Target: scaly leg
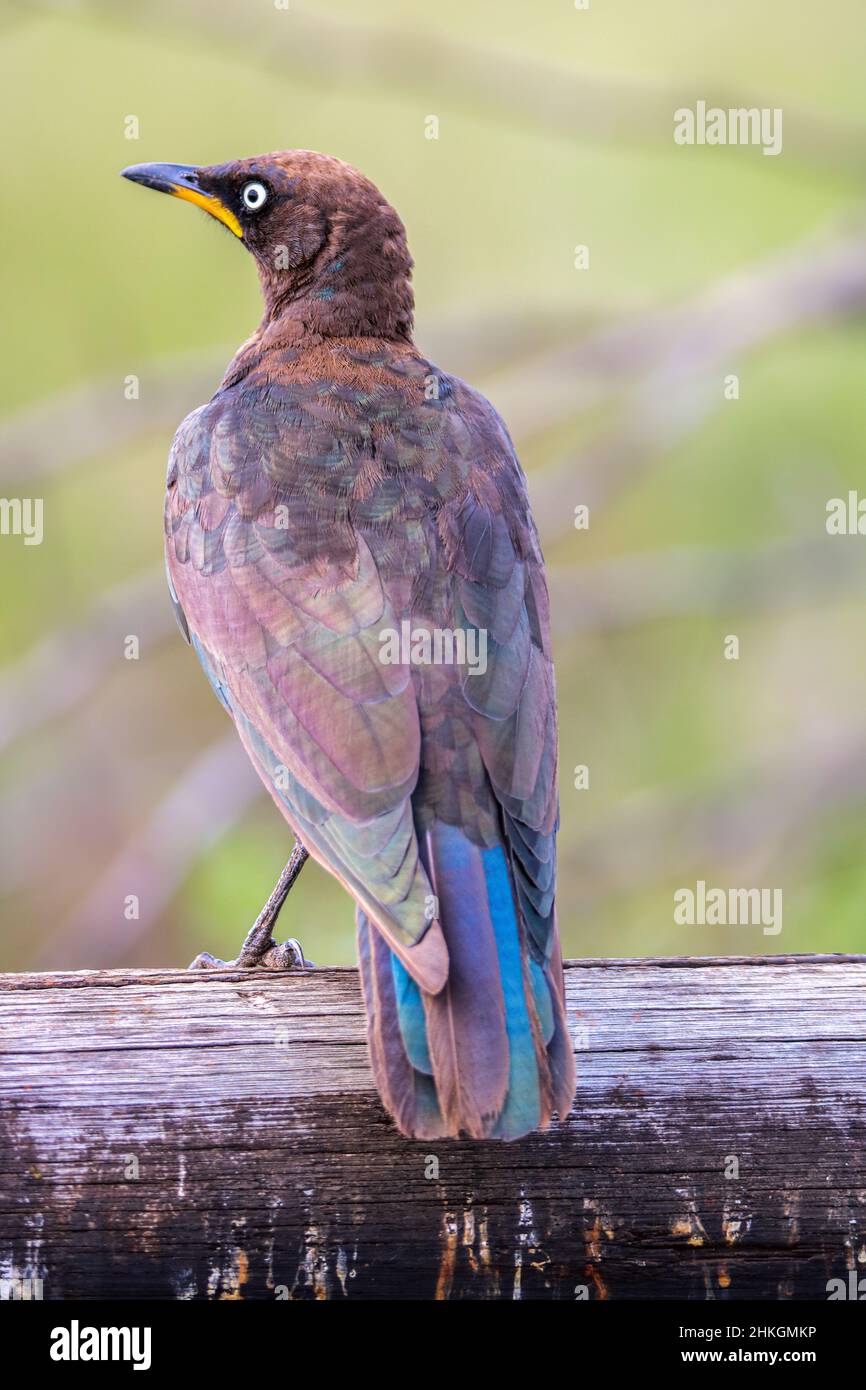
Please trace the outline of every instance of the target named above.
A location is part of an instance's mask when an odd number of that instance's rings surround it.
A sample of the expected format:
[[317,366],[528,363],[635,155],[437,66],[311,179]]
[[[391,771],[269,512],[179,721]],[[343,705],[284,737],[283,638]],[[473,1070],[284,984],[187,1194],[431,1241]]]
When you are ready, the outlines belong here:
[[292,938],[279,945],[272,938],[272,929],[291,889],[308,857],[308,853],[300,841],[296,841],[289,859],[265,905],[248,934],[236,960],[224,961],[206,952],[200,953],[190,965],[190,969],[239,968],[261,967],[273,970],[285,970],[295,967],[302,968],[311,964],[305,958],[299,942]]

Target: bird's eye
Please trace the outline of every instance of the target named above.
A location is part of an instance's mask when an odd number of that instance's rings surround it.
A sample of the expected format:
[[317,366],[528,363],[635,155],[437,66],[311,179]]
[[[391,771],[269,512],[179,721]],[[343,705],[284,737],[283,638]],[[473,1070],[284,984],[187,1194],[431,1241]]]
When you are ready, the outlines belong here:
[[244,185],[241,191],[241,199],[244,206],[248,211],[254,212],[260,210],[268,200],[268,190],[260,181],[253,181]]

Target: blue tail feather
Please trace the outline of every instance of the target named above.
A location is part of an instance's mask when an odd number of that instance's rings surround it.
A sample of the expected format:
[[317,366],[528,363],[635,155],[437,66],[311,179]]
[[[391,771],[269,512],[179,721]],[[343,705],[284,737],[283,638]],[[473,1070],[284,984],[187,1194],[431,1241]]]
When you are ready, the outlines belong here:
[[[443,929],[453,943],[483,929],[479,916],[487,918],[496,945],[491,962],[498,974],[504,1008],[500,1008],[497,1036],[489,1038],[491,1051],[507,1046],[507,1085],[501,1105],[484,1126],[484,1132],[495,1138],[514,1139],[546,1124],[551,1108],[550,1058],[547,1050],[557,1034],[557,1014],[547,967],[533,958],[518,921],[510,865],[502,846],[483,850],[471,844],[458,830],[449,827],[439,834],[436,847],[451,871],[454,857],[467,858],[461,877],[468,883],[465,895],[449,893]],[[419,1083],[419,1099],[425,1085],[433,1088],[437,1071],[431,1051],[429,1001],[399,959],[392,952],[390,960],[393,995],[403,1049]],[[475,864],[481,897],[468,890],[470,862]]]
[[555,1024],[552,999],[549,986],[544,971],[535,959],[530,956],[529,965],[530,976],[534,1002],[539,1019],[543,1040],[546,1045],[550,1043],[554,1034]]
[[541,1104],[538,1060],[526,998],[523,962],[509,871],[503,850],[499,846],[483,851],[484,868],[499,957],[500,973],[506,1009],[506,1025],[509,1049],[509,1080],[506,1102],[493,1133],[500,1138],[514,1138],[534,1129],[540,1124]]
[[431,1077],[433,1072],[426,1030],[425,1013],[420,988],[396,955],[392,951],[391,962],[401,1033],[408,1058],[415,1069]]

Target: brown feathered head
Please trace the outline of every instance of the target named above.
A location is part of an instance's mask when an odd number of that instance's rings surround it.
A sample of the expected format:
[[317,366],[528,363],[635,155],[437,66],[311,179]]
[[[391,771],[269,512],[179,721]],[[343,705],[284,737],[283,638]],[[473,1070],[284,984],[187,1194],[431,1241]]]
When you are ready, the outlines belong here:
[[300,150],[269,154],[209,167],[144,163],[122,170],[123,177],[191,202],[206,210],[240,239],[256,259],[269,322],[284,317],[294,318],[305,331],[326,336],[411,338],[412,326],[411,258],[402,221],[374,184],[351,166],[331,156]]

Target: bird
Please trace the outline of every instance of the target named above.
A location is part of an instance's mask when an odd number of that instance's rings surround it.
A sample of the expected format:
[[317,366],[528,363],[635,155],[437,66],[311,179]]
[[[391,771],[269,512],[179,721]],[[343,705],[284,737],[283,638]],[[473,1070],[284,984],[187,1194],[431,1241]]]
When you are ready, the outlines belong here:
[[308,855],[338,879],[355,901],[358,955],[372,1074],[382,1101],[401,1133],[414,1139],[517,1139],[568,1117],[576,1088],[556,916],[557,718],[546,573],[525,479],[505,424],[485,396],[428,361],[413,341],[413,264],[402,219],[370,179],[334,155],[291,149],[215,165],[141,164],[122,170],[125,179],[197,205],[240,241],[255,261],[265,309],[260,324],[236,352],[211,400],[191,412],[178,428],[169,454],[164,519],[168,588],[180,626],[296,841],[288,863],[236,960],[226,963],[203,951],[193,965],[286,968],[307,964],[297,940],[277,946],[270,932]]

